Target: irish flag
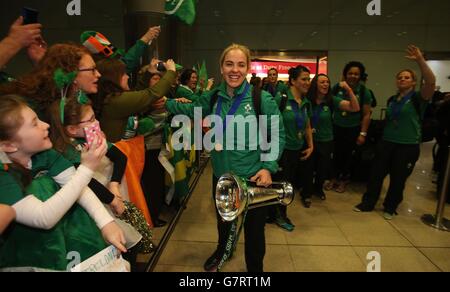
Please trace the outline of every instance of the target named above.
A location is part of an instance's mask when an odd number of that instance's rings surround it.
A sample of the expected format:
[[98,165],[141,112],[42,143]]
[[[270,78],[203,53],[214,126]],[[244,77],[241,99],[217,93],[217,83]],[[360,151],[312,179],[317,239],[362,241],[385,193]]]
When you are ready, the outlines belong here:
[[195,0],[166,0],[165,9],[165,14],[170,15],[172,15],[176,17],[180,20],[184,22],[189,25],[192,25],[195,20],[196,13],[195,10]]

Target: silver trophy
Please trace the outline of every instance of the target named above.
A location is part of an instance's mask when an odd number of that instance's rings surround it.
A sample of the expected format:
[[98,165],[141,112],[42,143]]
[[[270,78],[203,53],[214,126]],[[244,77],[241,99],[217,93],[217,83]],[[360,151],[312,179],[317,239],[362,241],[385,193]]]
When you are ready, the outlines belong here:
[[232,174],[226,174],[221,176],[217,184],[215,197],[216,201],[216,206],[221,217],[226,221],[233,221],[243,212],[248,202],[249,209],[265,206],[280,204],[286,206],[292,203],[294,196],[294,190],[291,184],[287,182],[273,182],[271,186],[266,188],[264,187],[256,186],[257,183],[244,180]]

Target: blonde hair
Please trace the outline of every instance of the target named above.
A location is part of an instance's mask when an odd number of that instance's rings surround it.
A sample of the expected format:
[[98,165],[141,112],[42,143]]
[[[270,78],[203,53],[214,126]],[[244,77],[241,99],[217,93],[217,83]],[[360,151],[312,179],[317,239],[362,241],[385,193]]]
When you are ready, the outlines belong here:
[[409,69],[404,69],[400,71],[399,71],[396,76],[397,79],[401,73],[405,72],[409,72],[411,75],[413,79],[413,80],[417,82],[417,76],[415,72],[413,70]]
[[224,50],[220,58],[220,67],[222,66],[225,60],[226,55],[231,51],[234,50],[239,50],[243,52],[246,56],[247,62],[247,66],[250,67],[251,61],[251,57],[250,50],[246,46],[238,44],[235,44],[233,43],[225,49]]

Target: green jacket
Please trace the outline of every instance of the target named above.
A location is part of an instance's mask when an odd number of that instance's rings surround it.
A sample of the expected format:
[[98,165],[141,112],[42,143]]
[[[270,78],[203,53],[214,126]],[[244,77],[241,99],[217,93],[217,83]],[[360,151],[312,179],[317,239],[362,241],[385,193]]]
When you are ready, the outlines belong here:
[[[107,247],[100,232],[95,223],[80,205],[74,204],[71,208],[54,227],[48,230],[43,230],[29,227],[16,222],[11,224],[4,237],[4,243],[0,247],[0,268],[11,267],[33,267],[64,271],[71,260],[67,255],[71,251],[78,251],[83,261]],[[0,203],[12,206],[30,194],[42,201],[48,200],[60,189],[60,185],[56,182],[56,178],[69,168],[73,167],[71,163],[54,150],[48,150],[32,156],[32,167],[30,173],[33,178],[31,183],[24,189],[20,181],[20,174],[11,169],[7,171],[0,169]]]
[[110,142],[114,143],[120,140],[125,130],[129,116],[147,112],[150,108],[152,103],[156,100],[166,95],[175,79],[176,73],[168,70],[158,83],[153,87],[138,91],[127,91],[117,95],[109,96],[105,100],[100,121],[101,127]]
[[267,84],[263,86],[263,89],[268,92],[274,97],[276,97],[277,94],[281,94],[285,93],[289,90],[289,86],[283,82],[282,81],[278,81],[275,87],[275,89],[271,84]]
[[122,58],[123,62],[126,64],[126,68],[127,74],[129,74],[139,69],[141,56],[142,57],[145,53],[145,51],[148,47],[148,45],[144,42],[142,40],[138,40],[133,47],[130,48]]
[[[361,124],[363,112],[363,105],[372,105],[372,95],[368,89],[362,84],[358,84],[356,88],[353,90],[361,107],[360,112],[348,112],[342,111],[338,106],[334,112],[334,124],[340,127],[348,128],[360,126]],[[338,92],[334,96],[343,100],[350,100],[350,99],[344,89],[340,88],[339,84],[337,84],[332,88],[332,92]],[[363,101],[361,101],[361,97],[363,97]]]
[[[267,92],[262,91],[261,96],[261,113],[271,117],[276,116],[279,121],[278,128],[278,153],[273,154],[275,157],[269,161],[261,161],[261,156],[262,152],[258,144],[253,144],[252,141],[258,143],[261,139],[260,135],[255,135],[249,129],[256,129],[257,125],[255,119],[247,124],[245,130],[244,139],[238,139],[243,135],[236,134],[233,141],[227,141],[227,137],[228,127],[223,136],[223,151],[212,150],[212,155],[213,171],[215,176],[219,177],[224,174],[231,172],[244,178],[249,178],[257,173],[260,169],[266,169],[273,173],[278,172],[278,165],[277,161],[283,152],[285,141],[284,125],[279,117],[280,113],[277,105],[272,98]],[[176,114],[184,114],[194,119],[194,107],[201,107],[203,117],[216,113],[217,107],[217,101],[211,110],[210,100],[216,92],[223,100],[223,106],[220,114],[223,119],[229,111],[234,100],[227,93],[226,84],[222,83],[216,90],[205,93],[198,100],[193,103],[187,104],[178,103],[174,100],[168,100],[166,106],[169,112]],[[257,115],[253,105],[252,90],[252,85],[243,99],[234,116],[240,116],[244,117]],[[234,93],[235,96],[243,93],[247,84],[246,80]],[[231,150],[227,150],[227,142],[236,146]],[[271,134],[270,122],[268,122],[268,133]],[[246,150],[235,150],[244,148]],[[257,138],[252,140],[251,138]]]
[[190,89],[188,87],[180,85],[180,86],[177,87],[176,94],[175,98],[181,98],[183,97],[192,101],[193,102],[194,102],[200,98],[199,96]]
[[[289,150],[299,150],[303,148],[305,141],[306,127],[310,121],[311,113],[311,103],[306,97],[302,99],[302,103],[300,106],[300,111],[305,114],[305,120],[303,124],[303,128],[299,130],[296,120],[296,116],[293,108],[292,107],[291,102],[297,103],[290,89],[289,88],[286,92],[288,98],[285,108],[281,114],[282,119],[285,126],[286,136],[286,144],[285,148]],[[274,99],[278,106],[280,106],[282,98],[282,96],[279,92]]]
[[400,103],[397,101],[398,93],[389,104],[386,111],[386,123],[383,135],[383,140],[400,144],[420,144],[422,139],[421,118],[424,114],[428,102],[423,99],[420,92],[416,92],[414,98],[419,99],[420,117],[411,98],[401,109],[396,121],[394,119],[393,113],[395,104]]

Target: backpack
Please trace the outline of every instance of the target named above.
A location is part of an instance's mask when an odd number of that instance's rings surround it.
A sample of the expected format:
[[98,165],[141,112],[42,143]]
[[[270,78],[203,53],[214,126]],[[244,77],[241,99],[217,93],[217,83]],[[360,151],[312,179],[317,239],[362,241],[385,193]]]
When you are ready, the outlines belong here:
[[[421,112],[421,102],[416,93],[411,97],[411,101],[418,115],[421,124],[422,140],[421,142],[429,142],[433,140],[437,136],[438,122],[436,116],[436,111],[432,103],[428,103],[423,114]],[[388,106],[398,95],[394,95],[389,98],[387,102]]]

